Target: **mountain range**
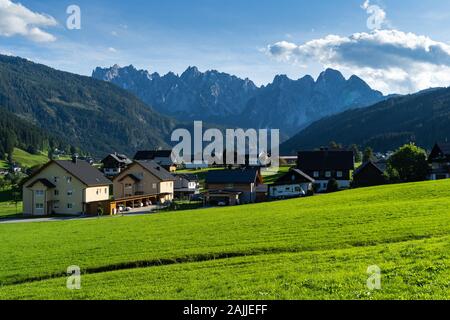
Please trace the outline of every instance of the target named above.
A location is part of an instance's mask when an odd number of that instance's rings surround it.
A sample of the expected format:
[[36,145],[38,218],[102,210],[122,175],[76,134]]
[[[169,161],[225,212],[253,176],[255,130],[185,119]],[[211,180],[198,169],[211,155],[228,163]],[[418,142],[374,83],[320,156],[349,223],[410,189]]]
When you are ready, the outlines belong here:
[[[308,76],[294,81],[285,76],[277,76],[272,83],[266,86],[258,87],[250,81],[214,71],[202,73],[192,66],[180,76],[169,74],[162,76],[138,70],[131,66],[126,68],[96,69],[94,76],[105,81],[60,71],[20,58],[0,55],[0,156],[15,146],[23,148],[44,148],[48,145],[73,146],[100,157],[114,151],[132,154],[139,149],[167,148],[170,144],[170,134],[178,127],[190,128],[194,119],[208,119],[207,128],[215,121],[227,125],[261,128],[283,128],[286,136],[293,136],[280,146],[282,153],[294,153],[299,150],[316,148],[327,145],[332,141],[345,145],[356,144],[361,147],[370,146],[378,151],[392,150],[403,144],[411,141],[428,148],[437,141],[444,141],[450,138],[450,88],[433,88],[413,95],[386,97],[370,88],[364,81],[355,76],[346,79],[337,71],[328,68],[316,80]],[[156,107],[137,98],[137,91],[157,99]],[[160,88],[153,91],[147,88]]]
[[347,80],[339,71],[328,69],[321,73],[316,82],[310,75],[294,81],[283,75],[276,76],[272,83],[258,88],[252,81],[216,71],[201,72],[195,67],[190,67],[180,75],[169,73],[163,76],[143,70],[138,70],[131,65],[122,68],[115,64],[112,68],[96,68],[92,74],[93,78],[110,82],[131,92],[161,113],[182,120],[199,120],[224,126],[250,128],[267,128],[280,129],[284,137],[291,136],[314,121],[326,116],[344,111],[349,109],[368,106],[385,99],[382,93],[372,89],[361,79],[353,75]]
[[361,147],[370,147],[380,152],[393,150],[406,143],[413,142],[422,147],[429,149],[437,142],[444,142],[450,140],[450,88],[436,88],[409,95],[391,98],[367,108],[350,110],[342,113],[324,118],[312,124],[280,146],[282,152],[288,154],[294,154],[299,150],[312,149],[328,145],[332,141],[348,146],[355,143]]

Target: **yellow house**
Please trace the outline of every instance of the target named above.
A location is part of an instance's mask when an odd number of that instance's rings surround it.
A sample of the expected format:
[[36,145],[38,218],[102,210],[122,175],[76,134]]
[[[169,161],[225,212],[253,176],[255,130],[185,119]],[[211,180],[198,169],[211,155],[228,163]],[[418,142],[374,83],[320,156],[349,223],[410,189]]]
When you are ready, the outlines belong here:
[[117,176],[113,180],[114,200],[122,200],[127,198],[153,195],[157,201],[164,202],[173,200],[174,190],[174,185],[175,177],[154,161],[135,161]]
[[24,208],[23,213],[26,215],[43,216],[53,214],[75,215],[86,214],[97,214],[98,208],[100,206],[105,209],[108,205],[110,197],[110,187],[113,183],[108,179],[98,170],[86,162],[75,159],[71,161],[55,160],[49,162],[38,171],[28,178],[23,185],[23,204]]

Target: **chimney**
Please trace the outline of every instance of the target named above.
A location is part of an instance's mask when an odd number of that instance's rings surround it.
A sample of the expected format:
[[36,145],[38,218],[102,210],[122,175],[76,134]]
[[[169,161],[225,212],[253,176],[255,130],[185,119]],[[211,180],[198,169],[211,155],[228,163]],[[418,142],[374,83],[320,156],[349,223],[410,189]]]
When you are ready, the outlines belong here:
[[72,155],[72,162],[76,164],[78,160],[78,153],[77,155],[76,153]]

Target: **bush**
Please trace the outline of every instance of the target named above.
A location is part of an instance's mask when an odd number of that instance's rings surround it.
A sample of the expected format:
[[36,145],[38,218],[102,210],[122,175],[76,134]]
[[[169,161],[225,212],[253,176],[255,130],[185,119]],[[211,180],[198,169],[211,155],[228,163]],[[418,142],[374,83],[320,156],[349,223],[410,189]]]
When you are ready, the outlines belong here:
[[339,191],[339,186],[337,180],[333,178],[334,179],[329,180],[329,183],[328,181],[326,192],[329,193],[335,192]]
[[425,180],[429,171],[429,166],[427,160],[427,155],[425,151],[413,144],[407,144],[402,147],[391,156],[388,161],[388,167],[387,171],[389,176],[390,181],[396,182],[395,180],[402,182],[416,182]]

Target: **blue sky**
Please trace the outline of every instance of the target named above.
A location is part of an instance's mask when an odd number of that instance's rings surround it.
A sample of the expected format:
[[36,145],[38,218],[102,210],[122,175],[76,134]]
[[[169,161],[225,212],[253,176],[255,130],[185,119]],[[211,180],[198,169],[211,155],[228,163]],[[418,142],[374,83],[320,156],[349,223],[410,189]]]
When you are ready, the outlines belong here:
[[[23,0],[21,9],[51,20],[44,21],[33,19],[29,13],[18,16],[25,21],[26,30],[15,30],[15,20],[1,19],[18,13],[14,6],[20,2],[13,0],[0,0],[0,52],[20,56],[64,70],[88,76],[96,66],[129,65],[163,74],[170,71],[181,74],[188,66],[195,65],[201,70],[213,69],[249,78],[259,85],[269,83],[276,74],[286,74],[294,80],[306,74],[316,75],[326,67],[339,68],[346,76],[357,74],[384,93],[399,92],[404,93],[416,91],[431,86],[450,86],[450,45],[450,2],[445,0],[417,1],[373,0],[364,4],[364,0],[321,0],[315,1],[293,0],[169,0],[165,1],[139,0],[120,1],[82,0],[52,0],[40,1]],[[67,6],[77,4],[81,10],[81,30],[66,29]],[[368,18],[374,15],[366,9],[375,6],[375,14],[382,14],[380,25],[373,30],[368,27]],[[330,35],[340,38],[331,40]],[[362,36],[351,37],[360,32]],[[364,54],[369,49],[372,54]],[[331,49],[333,56],[327,54]]]

